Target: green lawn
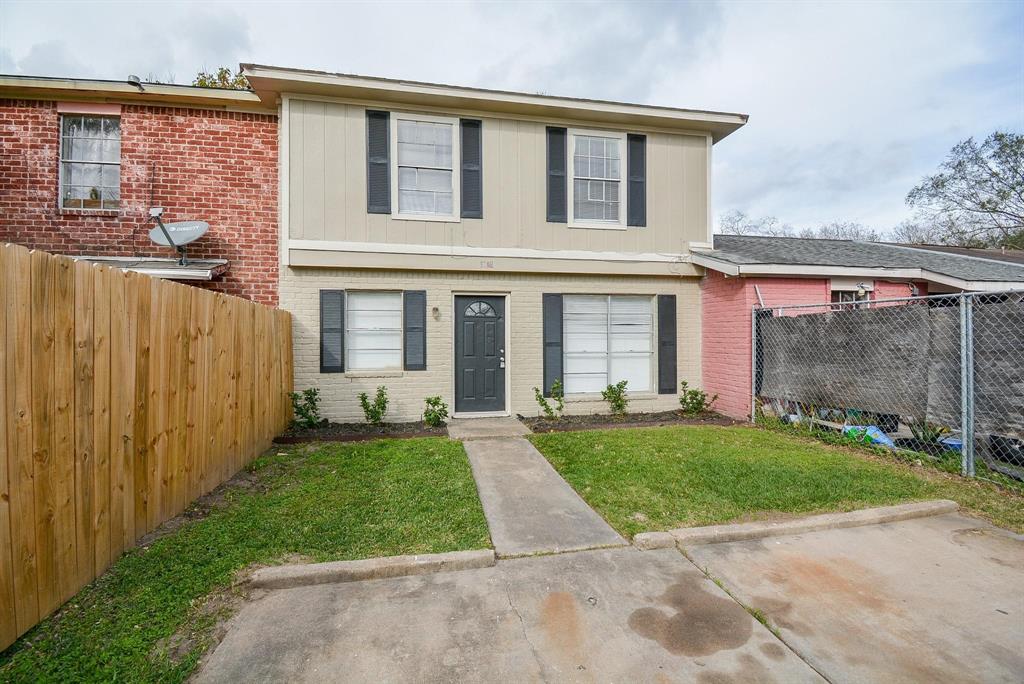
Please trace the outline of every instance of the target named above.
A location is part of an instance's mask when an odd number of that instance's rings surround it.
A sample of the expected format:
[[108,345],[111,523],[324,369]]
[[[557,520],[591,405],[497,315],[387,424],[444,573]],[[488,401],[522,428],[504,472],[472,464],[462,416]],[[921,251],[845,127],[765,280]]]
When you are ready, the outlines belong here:
[[645,531],[714,524],[779,515],[849,510],[923,499],[946,498],[958,501],[964,508],[1009,529],[1024,531],[1024,498],[983,483],[970,481],[925,466],[913,467],[885,457],[817,443],[809,439],[756,428],[699,426],[568,432],[531,435],[530,439],[575,490],[619,531],[630,536]]
[[428,553],[490,547],[489,534],[462,444],[443,439],[429,438],[294,447],[260,458],[252,465],[256,486],[231,488],[225,505],[146,547],[127,552],[109,571],[74,597],[61,612],[40,624],[0,656],[0,681],[180,681],[186,678],[209,643],[211,627],[228,610],[206,598],[232,596],[228,589],[236,572],[253,564],[273,563],[293,553],[321,561],[414,553]]

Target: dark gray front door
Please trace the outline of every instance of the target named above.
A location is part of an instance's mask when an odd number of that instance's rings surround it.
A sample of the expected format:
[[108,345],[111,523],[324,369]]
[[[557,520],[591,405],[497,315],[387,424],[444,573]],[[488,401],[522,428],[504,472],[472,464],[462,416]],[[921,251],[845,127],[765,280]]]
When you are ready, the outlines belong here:
[[459,412],[488,412],[505,410],[505,363],[504,296],[455,296],[455,385],[456,395],[455,410]]

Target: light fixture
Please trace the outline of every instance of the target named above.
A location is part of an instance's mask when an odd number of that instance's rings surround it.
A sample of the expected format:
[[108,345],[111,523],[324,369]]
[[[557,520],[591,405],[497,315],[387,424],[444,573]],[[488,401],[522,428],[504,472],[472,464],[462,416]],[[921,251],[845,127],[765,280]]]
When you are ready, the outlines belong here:
[[138,75],[130,74],[127,79],[127,83],[136,87],[141,91],[145,90]]
[[435,320],[440,320],[440,312],[439,307],[435,306],[434,306],[431,311],[432,315]]

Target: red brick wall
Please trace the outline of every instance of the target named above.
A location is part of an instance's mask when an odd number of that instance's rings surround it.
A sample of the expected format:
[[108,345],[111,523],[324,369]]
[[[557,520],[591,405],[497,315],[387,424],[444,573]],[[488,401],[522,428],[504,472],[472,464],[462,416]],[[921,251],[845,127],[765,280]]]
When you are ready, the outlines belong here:
[[229,271],[213,281],[199,285],[272,305],[277,303],[278,257],[277,117],[273,115],[125,104],[121,112],[121,207],[117,211],[101,213],[58,208],[59,117],[56,103],[0,99],[0,242],[12,242],[55,253],[130,256],[173,256],[171,249],[154,246],[148,238],[148,207],[163,206],[165,221],[204,220],[210,224],[210,232],[189,247],[189,255],[198,258],[221,258],[229,260]]

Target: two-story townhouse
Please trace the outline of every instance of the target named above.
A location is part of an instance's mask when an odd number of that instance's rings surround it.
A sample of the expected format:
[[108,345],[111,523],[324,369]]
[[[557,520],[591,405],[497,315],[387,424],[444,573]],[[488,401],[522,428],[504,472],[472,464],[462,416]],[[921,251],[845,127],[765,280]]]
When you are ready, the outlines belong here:
[[[0,243],[7,242],[195,284],[272,305],[277,301],[278,248],[278,124],[276,102],[265,103],[251,91],[118,81],[16,76],[0,76]],[[174,249],[154,244],[148,234],[154,227],[148,210],[163,207],[163,221],[200,220],[209,224],[209,232],[188,247],[189,263],[181,265]]]
[[691,261],[691,247],[711,247],[711,162],[713,145],[746,123],[745,115],[544,96],[243,64],[245,75],[263,102],[280,102],[280,306],[293,313],[296,387],[319,387],[325,415],[336,420],[362,419],[358,395],[386,385],[391,403],[389,420],[416,420],[426,397],[439,394],[458,415],[536,414],[535,386],[549,392],[556,381],[563,385],[569,412],[607,411],[600,391],[626,379],[632,411],[675,408],[680,380],[701,384],[701,268]]

